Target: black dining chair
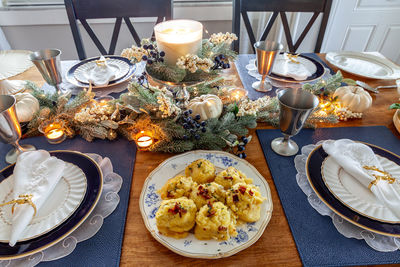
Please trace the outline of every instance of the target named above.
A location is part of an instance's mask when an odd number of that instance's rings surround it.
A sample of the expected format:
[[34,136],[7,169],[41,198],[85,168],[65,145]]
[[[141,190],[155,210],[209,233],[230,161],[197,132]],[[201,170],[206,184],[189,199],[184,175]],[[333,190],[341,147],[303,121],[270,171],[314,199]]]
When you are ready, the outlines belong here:
[[[314,51],[317,53],[320,51],[326,28],[332,3],[332,0],[233,0],[233,16],[232,23],[233,31],[240,39],[240,29],[241,15],[252,46],[256,41],[254,34],[247,12],[273,12],[259,40],[262,41],[266,39],[276,19],[279,14],[282,21],[284,31],[288,46],[290,52],[295,53],[319,15],[321,12],[323,15]],[[291,35],[289,25],[286,14],[286,12],[312,12],[313,15],[295,43]],[[238,52],[239,50],[239,40],[234,42],[234,50]]]
[[[80,22],[101,53],[103,55],[110,54],[114,54],[116,45],[122,22],[124,20],[133,38],[138,46],[140,43],[140,39],[130,19],[133,17],[157,17],[157,23],[167,20],[172,19],[172,0],[64,0],[65,5],[70,25],[78,55],[80,60],[86,59],[86,55],[77,21]],[[108,53],[96,35],[88,23],[86,19],[103,19],[106,18],[116,18]]]

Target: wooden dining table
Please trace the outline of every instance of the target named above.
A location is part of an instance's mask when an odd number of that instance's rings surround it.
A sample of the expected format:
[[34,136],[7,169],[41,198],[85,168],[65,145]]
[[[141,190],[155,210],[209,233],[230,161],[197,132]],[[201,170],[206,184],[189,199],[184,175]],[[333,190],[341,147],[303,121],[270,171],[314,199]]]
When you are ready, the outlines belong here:
[[[264,123],[259,123],[256,129],[251,129],[250,133],[253,137],[252,141],[246,147],[247,156],[246,160],[254,166],[263,176],[267,181],[271,189],[273,206],[272,217],[263,234],[258,241],[246,249],[230,257],[213,260],[195,259],[178,255],[166,248],[153,238],[145,226],[139,208],[139,197],[145,180],[150,173],[154,169],[163,161],[172,156],[171,154],[138,151],[134,168],[129,204],[126,221],[120,266],[208,266],[249,266],[272,265],[295,266],[301,265],[300,258],[272,178],[260,144],[255,131],[257,129],[271,129],[274,128]],[[383,125],[389,128],[395,136],[400,137],[392,121],[394,111],[387,108],[399,99],[396,89],[381,89],[379,94],[371,93],[373,101],[371,108],[363,114],[362,119],[354,119],[333,124],[321,123],[317,127],[346,127]],[[41,86],[45,83],[37,69],[33,67],[25,72],[12,78],[19,80],[29,80]],[[363,81],[374,87],[380,85],[393,85],[395,80],[377,80],[361,78],[342,71],[344,77]],[[235,76],[235,86],[243,87],[234,64],[225,74]],[[325,62],[325,54],[319,54]],[[334,71],[339,70],[328,63]]]

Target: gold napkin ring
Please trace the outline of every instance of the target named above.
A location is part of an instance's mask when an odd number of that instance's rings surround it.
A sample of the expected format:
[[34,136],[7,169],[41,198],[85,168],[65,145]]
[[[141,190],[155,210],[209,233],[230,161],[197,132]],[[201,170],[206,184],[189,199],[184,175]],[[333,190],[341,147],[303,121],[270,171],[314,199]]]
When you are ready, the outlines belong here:
[[27,204],[31,205],[34,210],[34,216],[36,215],[37,211],[36,205],[32,202],[33,195],[32,194],[29,194],[25,195],[19,195],[19,198],[17,199],[12,200],[2,204],[0,204],[0,208],[1,207],[12,204],[12,213],[14,213],[15,205],[17,204],[21,205],[22,204]]
[[385,171],[383,171],[374,166],[363,166],[364,169],[369,170],[376,171],[383,174],[384,175],[371,174],[376,178],[369,184],[368,188],[371,189],[372,186],[377,184],[379,180],[380,181],[382,180],[384,181],[388,181],[389,184],[393,184],[396,180],[392,175]]
[[296,60],[298,58],[298,54],[289,54],[288,52],[287,56],[288,58],[292,63],[299,64],[300,62]]

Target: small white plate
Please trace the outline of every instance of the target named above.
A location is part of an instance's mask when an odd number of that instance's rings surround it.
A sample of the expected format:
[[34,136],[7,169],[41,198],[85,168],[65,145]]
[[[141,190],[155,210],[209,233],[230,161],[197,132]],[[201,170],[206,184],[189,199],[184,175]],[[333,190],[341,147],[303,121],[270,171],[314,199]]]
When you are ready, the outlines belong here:
[[400,66],[398,66],[387,59],[383,58],[370,54],[366,54],[359,52],[329,52],[326,56],[326,60],[333,65],[337,67],[355,75],[367,78],[376,79],[396,79],[400,78]]
[[[390,223],[400,223],[400,220],[386,207],[378,200],[376,198],[370,190],[357,181],[357,179],[347,173],[334,161],[332,157],[328,156],[324,161],[321,168],[322,177],[327,187],[334,196],[341,202],[349,208],[362,215],[378,221]],[[377,155],[377,157],[383,169],[395,177],[400,177],[400,166],[384,157]]]
[[[129,64],[121,60],[113,58],[107,58],[106,56],[106,61],[109,67],[114,71],[115,77],[109,81],[115,81],[123,77],[128,73],[129,69]],[[79,81],[85,83],[89,83],[88,79],[89,79],[91,73],[96,66],[96,62],[94,61],[90,61],[80,66],[76,69],[74,73],[74,77]]]
[[[260,238],[269,222],[272,214],[273,207],[270,190],[268,184],[263,176],[250,164],[234,155],[220,151],[207,151],[197,150],[178,155],[170,158],[161,163],[158,167],[151,172],[144,183],[139,201],[140,210],[146,227],[150,232],[154,238],[169,249],[178,254],[188,257],[213,259],[227,257],[247,248],[253,244]],[[208,240],[197,240],[191,232],[185,239],[177,239],[161,235],[157,229],[155,215],[161,203],[161,199],[157,192],[165,183],[169,179],[184,171],[187,165],[201,157],[210,161],[216,166],[217,170],[225,169],[232,166],[243,172],[246,176],[253,179],[253,184],[259,187],[261,194],[267,199],[262,203],[261,214],[261,218],[256,222],[243,224],[237,227],[238,235],[226,241]]]
[[[87,186],[86,176],[80,168],[75,165],[67,162],[66,168],[64,176],[62,177],[52,193],[38,212],[31,222],[27,227],[18,241],[26,241],[40,236],[50,231],[60,225],[73,214],[81,203],[86,192]],[[0,208],[0,242],[8,243],[10,236],[12,224],[11,204],[4,207]],[[12,199],[12,195],[14,180],[12,175],[1,182],[0,199],[0,203],[4,203]]]

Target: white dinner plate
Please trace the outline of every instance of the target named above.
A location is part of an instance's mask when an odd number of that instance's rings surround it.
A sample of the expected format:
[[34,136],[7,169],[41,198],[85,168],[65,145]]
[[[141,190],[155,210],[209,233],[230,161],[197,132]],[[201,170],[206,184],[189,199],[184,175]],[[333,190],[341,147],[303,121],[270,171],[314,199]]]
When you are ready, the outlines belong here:
[[387,59],[383,58],[370,54],[366,54],[359,52],[347,52],[329,52],[326,56],[326,60],[333,65],[343,70],[358,76],[374,79],[396,79],[400,78],[400,66],[398,66]]
[[[328,156],[324,161],[321,168],[322,176],[325,184],[331,193],[341,202],[349,208],[362,215],[378,221],[390,223],[400,223],[400,219],[393,215],[391,211],[378,200],[370,190],[357,181],[357,179],[345,172],[341,166],[336,163],[332,157]],[[383,169],[388,172],[394,177],[400,177],[400,166],[384,157],[377,155],[377,157]]]
[[[121,60],[113,58],[109,58],[105,57],[108,65],[113,71],[115,77],[109,81],[115,81],[122,78],[123,77],[128,73],[129,69],[129,64]],[[80,66],[75,70],[74,75],[77,80],[84,83],[89,83],[90,74],[94,69],[97,66],[96,61],[90,61]]]
[[[23,233],[21,237],[18,241],[24,241],[32,239],[42,235],[50,231],[60,225],[73,214],[81,203],[86,192],[87,184],[86,176],[80,168],[75,165],[67,162],[64,174],[56,186],[54,190]],[[8,205],[0,208],[0,242],[8,243],[10,236],[12,224],[12,220],[11,205]],[[0,199],[0,203],[4,203],[8,201],[12,200],[12,196],[14,180],[12,175],[1,182]]]
[[[271,218],[273,207],[270,190],[268,184],[263,176],[250,164],[246,161],[226,152],[218,151],[207,151],[197,150],[178,155],[170,158],[161,163],[158,167],[151,172],[144,183],[139,201],[140,209],[145,225],[155,239],[174,252],[187,257],[212,259],[226,257],[230,256],[252,245],[260,238]],[[207,159],[215,165],[218,172],[232,166],[243,172],[248,177],[253,179],[253,184],[259,187],[262,196],[266,198],[262,205],[260,218],[257,222],[251,223],[247,223],[237,226],[238,235],[226,241],[208,240],[199,240],[195,238],[194,234],[190,233],[186,238],[178,239],[161,235],[157,229],[155,215],[161,203],[161,199],[157,192],[165,183],[169,179],[183,172],[187,165],[200,158]]]
[[6,79],[19,74],[29,69],[33,64],[29,57],[32,51],[22,50],[4,50],[0,52],[0,80]]

